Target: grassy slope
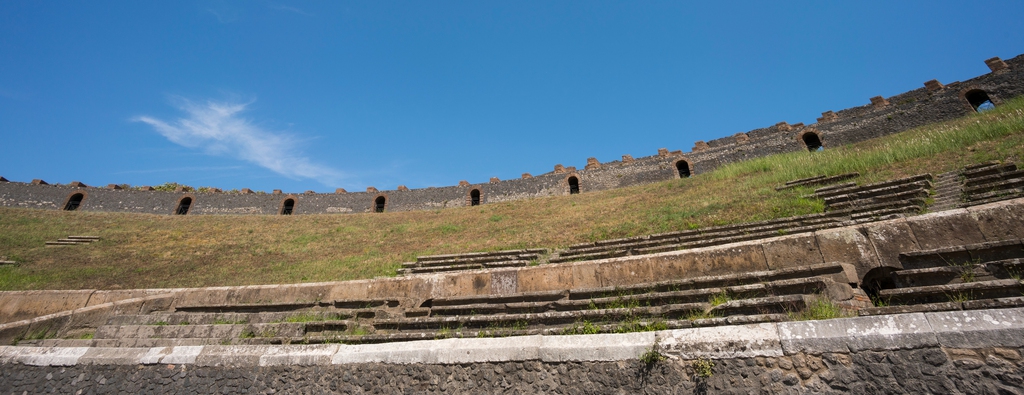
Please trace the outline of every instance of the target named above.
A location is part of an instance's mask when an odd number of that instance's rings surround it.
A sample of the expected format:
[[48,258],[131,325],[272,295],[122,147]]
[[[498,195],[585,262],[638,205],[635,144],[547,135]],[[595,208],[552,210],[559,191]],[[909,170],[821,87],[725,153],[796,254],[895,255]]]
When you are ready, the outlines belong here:
[[[0,208],[0,254],[22,263],[15,267],[0,267],[0,290],[43,289],[186,287],[348,280],[393,275],[401,262],[413,260],[418,255],[533,247],[558,247],[585,241],[653,233],[817,212],[822,211],[822,202],[800,198],[809,188],[777,192],[772,188],[788,180],[818,175],[860,171],[862,183],[927,172],[937,173],[988,160],[1019,160],[1024,152],[1024,100],[1015,100],[990,112],[845,147],[831,147],[823,152],[783,154],[731,165],[710,173],[689,178],[602,192],[444,210],[375,214],[281,216],[172,216],[108,213],[69,212]],[[103,236],[103,241],[87,246],[48,248],[43,243],[71,234]]]

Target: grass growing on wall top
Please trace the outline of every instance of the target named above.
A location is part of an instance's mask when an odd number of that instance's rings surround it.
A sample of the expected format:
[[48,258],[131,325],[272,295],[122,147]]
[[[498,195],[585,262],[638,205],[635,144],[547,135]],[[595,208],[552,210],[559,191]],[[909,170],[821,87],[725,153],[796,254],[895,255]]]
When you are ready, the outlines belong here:
[[[184,287],[332,281],[392,276],[401,263],[422,255],[537,247],[560,247],[575,243],[822,212],[821,200],[800,198],[813,190],[805,187],[776,192],[773,188],[793,179],[858,171],[863,175],[856,182],[866,183],[927,172],[937,173],[988,160],[1019,160],[1024,152],[1024,100],[1014,100],[986,113],[843,147],[829,147],[820,152],[795,152],[728,165],[714,172],[690,178],[600,192],[449,209],[412,212],[278,216],[176,216],[143,214],[71,212],[0,208],[0,254],[20,263],[16,266],[0,267],[0,290],[35,289],[97,289]],[[46,248],[44,242],[71,234],[102,236],[102,240],[90,245]]]

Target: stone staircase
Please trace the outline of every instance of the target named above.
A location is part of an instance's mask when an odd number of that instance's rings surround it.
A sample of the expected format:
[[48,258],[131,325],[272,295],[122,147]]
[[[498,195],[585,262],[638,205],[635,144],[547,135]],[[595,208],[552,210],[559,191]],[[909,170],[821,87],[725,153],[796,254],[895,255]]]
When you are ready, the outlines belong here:
[[1024,244],[1018,239],[904,253],[899,255],[903,269],[894,271],[879,284],[887,284],[876,291],[871,289],[877,307],[860,310],[860,315],[892,314],[896,313],[1014,307],[1024,306]]
[[100,240],[100,236],[68,236],[65,238],[59,239],[55,241],[48,241],[44,244],[47,246],[60,246],[79,245],[90,244]]
[[169,310],[140,314],[114,314],[92,332],[87,329],[58,334],[61,339],[26,339],[16,342],[20,346],[57,347],[149,347],[227,345],[349,343],[354,344],[395,342],[456,337],[497,337],[541,334],[550,335],[630,332],[667,329],[787,321],[800,316],[811,306],[824,302],[840,308],[860,308],[863,292],[851,286],[858,280],[851,266],[840,264],[818,264],[776,270],[675,280],[621,287],[608,287],[499,295],[440,297],[405,306],[396,300],[346,300],[254,305],[204,304],[172,306]]
[[404,263],[402,268],[398,269],[398,275],[403,275],[491,268],[518,267],[542,263],[548,253],[548,249],[521,249],[519,250],[509,250],[490,252],[481,252],[426,256],[417,257],[417,261]]
[[934,212],[947,210],[957,208],[961,206],[963,202],[962,189],[962,171],[953,171],[940,174],[935,178],[935,194],[933,197],[933,202],[929,205],[929,209]]

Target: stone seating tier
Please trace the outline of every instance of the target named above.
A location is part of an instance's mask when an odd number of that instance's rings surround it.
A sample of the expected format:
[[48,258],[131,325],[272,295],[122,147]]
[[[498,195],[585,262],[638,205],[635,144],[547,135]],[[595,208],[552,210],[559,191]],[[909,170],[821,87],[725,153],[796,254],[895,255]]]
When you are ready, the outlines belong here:
[[398,269],[398,275],[404,275],[490,268],[511,267],[520,267],[541,262],[548,251],[547,249],[522,249],[512,250],[458,254],[452,254],[418,257],[416,262],[407,262],[402,264],[402,268]]
[[69,339],[23,340],[18,345],[105,347],[153,347],[225,344],[244,345],[342,342],[353,343],[370,343],[432,339],[456,336],[497,336],[575,333],[585,327],[586,333],[629,331],[783,321],[823,298],[839,302],[850,301],[855,293],[849,284],[857,281],[851,266],[839,264],[822,264],[767,271],[651,283],[628,287],[612,287],[496,295],[434,298],[413,306],[402,306],[394,300],[342,300],[295,303],[233,304],[196,302],[146,314],[116,315],[97,328],[90,339],[75,338],[81,333],[69,333]]
[[961,175],[964,179],[964,185],[968,187],[983,183],[990,177],[997,177],[1004,173],[1012,172],[1017,170],[1016,164],[1010,163],[1004,164],[997,162],[985,162],[972,167],[972,166],[965,167],[961,172]]
[[860,176],[860,174],[855,172],[853,173],[848,173],[832,176],[819,176],[789,181],[782,186],[774,188],[779,191],[800,186],[809,186],[833,184]]
[[1020,279],[1024,270],[1024,245],[1021,240],[1005,240],[910,252],[900,254],[899,259],[903,268],[891,274],[892,286],[878,291],[874,301],[881,306],[860,310],[859,315],[869,315],[955,310],[1003,308],[1024,306],[1024,282]]
[[868,192],[889,187],[911,184],[924,181],[930,182],[933,178],[931,174],[921,174],[912,176],[859,186],[853,186],[845,188],[819,188],[812,196],[827,200],[828,199],[836,196],[843,195],[858,194],[864,192]]

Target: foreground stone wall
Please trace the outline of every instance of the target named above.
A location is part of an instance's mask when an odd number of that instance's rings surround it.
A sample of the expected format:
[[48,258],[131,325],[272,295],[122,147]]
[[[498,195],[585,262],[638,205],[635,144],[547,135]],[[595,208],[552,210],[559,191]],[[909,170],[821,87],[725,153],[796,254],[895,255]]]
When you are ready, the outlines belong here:
[[1024,94],[1024,54],[1003,62],[991,63],[992,72],[966,81],[946,84],[931,81],[921,88],[888,98],[872,98],[872,104],[823,114],[817,123],[811,125],[780,123],[776,125],[706,142],[697,142],[690,152],[659,150],[659,154],[634,159],[626,154],[621,161],[601,163],[592,158],[584,169],[556,166],[553,172],[504,181],[495,179],[484,183],[409,190],[403,187],[392,190],[343,193],[314,193],[294,194],[169,192],[124,190],[15,182],[0,182],[0,206],[60,210],[74,193],[85,195],[78,210],[164,214],[174,214],[180,200],[185,197],[193,199],[189,214],[279,214],[287,198],[294,201],[293,214],[357,213],[374,211],[375,199],[385,197],[385,211],[426,210],[470,205],[470,191],[479,190],[482,204],[549,196],[570,194],[569,177],[577,178],[580,192],[600,191],[679,178],[677,165],[684,160],[690,174],[705,173],[729,163],[780,153],[807,150],[802,136],[813,133],[826,147],[839,146],[895,133],[931,123],[950,120],[975,112],[964,94],[974,90],[983,90],[995,105]]
[[[542,393],[585,394],[626,393],[925,393],[942,394],[1019,393],[1024,385],[1024,309],[1005,309],[911,314],[608,335],[545,336],[487,339],[452,339],[376,345],[223,346],[124,349],[0,347],[0,389],[6,393],[236,393]],[[693,365],[696,360],[712,361],[711,375],[699,376]],[[639,358],[651,349],[667,359],[647,364]]]
[[609,394],[618,393],[679,394],[736,394],[759,393],[786,394],[820,393],[883,394],[1008,394],[1019,393],[1024,383],[1020,348],[974,349],[927,349],[874,352],[828,353],[818,356],[797,355],[779,358],[744,358],[716,361],[715,374],[706,379],[695,376],[688,360],[669,360],[649,368],[638,360],[611,362],[567,362],[563,363],[519,362],[448,365],[359,364],[346,366],[233,368],[229,367],[194,367],[183,365],[110,366],[97,365],[62,368],[43,368],[21,365],[5,366],[0,379],[5,394],[37,393],[154,394],[256,393],[433,394]]

